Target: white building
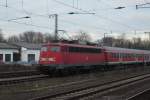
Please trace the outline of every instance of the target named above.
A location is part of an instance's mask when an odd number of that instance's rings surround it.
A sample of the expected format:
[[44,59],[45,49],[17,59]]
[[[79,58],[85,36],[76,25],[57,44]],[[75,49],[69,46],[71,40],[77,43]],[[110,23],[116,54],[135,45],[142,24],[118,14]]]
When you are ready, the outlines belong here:
[[[5,62],[14,62],[18,57],[19,51],[17,47],[12,45],[10,45],[6,43],[0,43],[0,63]],[[15,57],[16,55],[16,59]]]
[[42,44],[36,44],[21,42],[17,42],[19,43],[12,43],[12,45],[17,46],[19,48],[20,56],[20,61],[25,62],[38,62],[39,60],[41,45]]

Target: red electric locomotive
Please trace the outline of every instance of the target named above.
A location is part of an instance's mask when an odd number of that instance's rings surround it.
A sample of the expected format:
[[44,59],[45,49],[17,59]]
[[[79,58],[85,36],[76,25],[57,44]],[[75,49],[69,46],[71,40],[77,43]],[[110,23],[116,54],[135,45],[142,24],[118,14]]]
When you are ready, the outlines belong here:
[[39,63],[45,66],[48,66],[50,70],[51,69],[61,69],[73,67],[82,67],[87,68],[87,66],[96,65],[104,65],[105,61],[105,56],[104,49],[100,47],[80,45],[74,44],[55,43],[54,43],[50,43],[50,44],[43,45],[42,50],[41,48],[40,61]]
[[101,46],[103,47],[93,46],[83,45],[75,44],[57,43],[44,44],[41,50],[40,56],[40,60],[39,62],[43,68],[43,69],[54,70],[60,69],[75,68],[79,68],[83,69],[92,68],[93,66],[106,67],[103,65],[107,65],[126,64],[148,64],[150,61],[150,51],[142,50],[129,49],[113,47]]

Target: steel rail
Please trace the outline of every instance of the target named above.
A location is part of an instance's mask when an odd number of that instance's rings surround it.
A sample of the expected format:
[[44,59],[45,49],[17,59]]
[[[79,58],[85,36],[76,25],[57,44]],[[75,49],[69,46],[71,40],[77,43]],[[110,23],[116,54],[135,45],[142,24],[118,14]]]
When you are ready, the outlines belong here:
[[38,75],[26,76],[18,77],[8,78],[4,78],[0,79],[0,85],[8,85],[12,84],[17,83],[28,81],[36,80],[39,79],[46,78],[49,76],[47,75],[42,74]]
[[130,83],[136,82],[140,80],[142,80],[146,78],[149,78],[150,76],[150,74],[142,74],[144,75],[140,75],[124,79],[119,80],[106,83],[97,85],[93,85],[92,87],[92,85],[88,87],[74,90],[66,91],[65,90],[61,93],[60,91],[60,93],[52,94],[41,96],[40,96],[33,98],[29,99],[32,100],[41,100],[48,99],[52,99],[56,100],[54,99],[61,100],[59,99],[66,100],[70,100],[74,99],[74,100],[85,97],[91,95],[96,94],[94,93],[101,92],[110,91],[111,89],[126,85]]
[[36,70],[25,70],[23,71],[16,71],[4,72],[0,72],[0,79],[3,78],[9,78],[16,77],[25,76],[38,75],[42,73]]
[[139,95],[143,94],[145,92],[150,90],[149,88],[147,89],[142,91],[134,95],[127,98],[125,99],[127,100],[131,100]]

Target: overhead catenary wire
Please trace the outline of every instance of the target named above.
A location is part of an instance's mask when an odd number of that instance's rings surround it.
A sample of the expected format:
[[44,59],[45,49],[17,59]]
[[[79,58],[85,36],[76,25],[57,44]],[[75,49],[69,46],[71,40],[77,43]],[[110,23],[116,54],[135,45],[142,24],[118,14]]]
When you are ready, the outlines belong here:
[[[103,15],[93,14],[93,16],[95,16],[101,19],[103,19],[111,22],[114,23],[118,24],[130,29],[136,30],[136,29],[130,26],[125,24],[111,19],[107,17],[101,16]],[[80,11],[87,13],[89,13],[89,11],[76,7],[74,7],[61,1],[57,0],[52,0],[60,4],[68,7],[73,8]]]
[[[34,12],[27,11],[27,13],[25,12],[26,10],[25,11],[22,9],[17,9],[13,7],[10,6],[11,5],[6,5],[8,6],[7,8],[11,7],[10,8],[10,9],[14,9],[20,12],[28,14],[32,16],[36,16],[37,17],[38,16],[39,17],[48,18],[49,11],[48,10],[47,14],[38,14]],[[101,27],[100,27],[92,25],[88,25],[86,24],[82,25],[82,24],[70,21],[65,21],[61,19],[58,20],[65,22],[65,23],[76,24],[77,24],[84,27],[89,27],[87,28],[92,27],[93,29],[102,30],[109,30]],[[124,26],[128,28],[133,29],[132,27],[123,23],[116,21],[112,19],[111,20],[110,18],[111,22],[116,23],[120,25]],[[74,6],[72,5],[69,6],[72,8],[74,8],[81,11],[86,12],[90,12],[88,11],[87,11],[78,7],[80,5],[76,6],[72,7]],[[109,21],[109,18],[107,19],[108,18],[103,16],[96,14],[94,15],[92,15],[97,17],[100,18],[104,17],[105,20]],[[22,4],[22,8],[24,8],[24,4]],[[59,1],[60,2],[59,0],[53,0],[55,1]],[[47,7],[49,7],[48,4],[47,2]],[[66,3],[62,2],[62,3],[66,4]],[[70,4],[67,4],[68,5],[64,5],[67,6]],[[50,8],[46,9],[49,10],[49,9]],[[2,6],[5,7],[7,6]],[[31,24],[32,26],[32,21]],[[112,30],[114,31],[113,28]],[[30,17],[32,18],[34,17]],[[39,26],[38,24],[37,26]],[[134,30],[136,30],[135,28]]]
[[[48,15],[38,14],[31,12],[26,11],[28,12],[26,12],[23,7],[23,0],[22,1],[22,9],[24,10],[13,8],[15,7],[8,6],[8,8],[12,9],[21,13],[25,13],[30,16],[32,16],[32,15],[35,16],[46,18],[49,20],[49,19]],[[71,21],[70,21],[59,19],[59,20],[64,22],[67,23],[74,24],[84,27],[89,27],[87,28],[92,27],[94,29],[95,29],[102,30],[100,29],[104,30],[108,30],[106,29],[101,27],[89,25],[85,25],[84,23],[84,25]],[[4,7],[4,5],[0,5],[2,7]],[[66,12],[65,14],[67,14]],[[32,17],[31,18],[32,21]],[[31,23],[32,23],[32,22],[31,21]]]
[[[29,15],[37,16],[41,17],[48,18],[48,15],[38,14],[31,12],[25,10],[23,6],[23,0],[22,1],[22,9],[24,10],[17,9],[13,7],[9,6],[8,7],[8,8],[13,9],[17,11],[25,13]],[[5,6],[1,5],[0,6],[4,7]],[[74,7],[75,8],[79,9],[80,8]],[[70,7],[72,7],[71,5]]]
[[33,24],[32,24],[21,22],[16,21],[12,20],[8,20],[0,18],[0,21],[9,22],[10,22],[23,25],[36,27],[39,28],[50,29],[54,29],[46,26],[41,26]]

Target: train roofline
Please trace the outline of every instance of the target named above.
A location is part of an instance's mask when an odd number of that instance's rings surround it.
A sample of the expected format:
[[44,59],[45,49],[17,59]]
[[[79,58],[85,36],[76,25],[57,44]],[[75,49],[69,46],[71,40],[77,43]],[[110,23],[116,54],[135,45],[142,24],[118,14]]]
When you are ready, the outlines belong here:
[[41,45],[44,46],[50,45],[57,46],[71,46],[80,47],[93,48],[98,48],[102,49],[102,47],[98,46],[85,45],[81,44],[75,44],[63,43],[49,43]]
[[95,48],[104,49],[106,53],[107,52],[119,52],[117,51],[121,52],[120,51],[123,53],[125,52],[132,53],[134,52],[137,53],[150,54],[150,51],[148,50],[133,49],[126,48],[116,47],[102,46],[94,46],[88,45],[78,44],[74,44],[64,43],[58,42],[60,43],[50,43],[44,44],[41,46],[46,46],[50,45],[57,46],[69,46],[80,47],[91,48]]

